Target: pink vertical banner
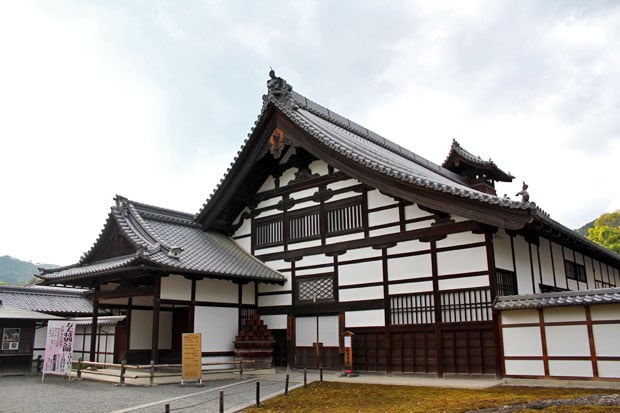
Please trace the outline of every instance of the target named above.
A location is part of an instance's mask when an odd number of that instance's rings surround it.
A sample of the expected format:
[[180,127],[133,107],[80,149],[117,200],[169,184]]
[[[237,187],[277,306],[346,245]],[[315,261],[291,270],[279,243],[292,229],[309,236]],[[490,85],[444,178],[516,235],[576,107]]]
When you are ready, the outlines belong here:
[[43,376],[46,374],[57,374],[70,375],[73,351],[73,345],[75,334],[75,322],[71,321],[64,321],[50,320],[48,323],[45,353],[43,367]]

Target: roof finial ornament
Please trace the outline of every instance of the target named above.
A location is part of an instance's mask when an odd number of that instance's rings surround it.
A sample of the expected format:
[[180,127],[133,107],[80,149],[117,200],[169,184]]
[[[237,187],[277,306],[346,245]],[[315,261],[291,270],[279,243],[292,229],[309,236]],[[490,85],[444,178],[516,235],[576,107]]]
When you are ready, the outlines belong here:
[[516,196],[520,196],[522,197],[521,201],[524,203],[529,202],[529,194],[527,191],[528,186],[523,180],[522,183],[522,190],[515,195]]
[[292,86],[288,84],[285,80],[281,78],[276,76],[275,71],[270,67],[269,76],[270,78],[267,82],[267,86],[269,94],[273,95],[274,97],[279,98],[283,96],[287,96],[292,90]]

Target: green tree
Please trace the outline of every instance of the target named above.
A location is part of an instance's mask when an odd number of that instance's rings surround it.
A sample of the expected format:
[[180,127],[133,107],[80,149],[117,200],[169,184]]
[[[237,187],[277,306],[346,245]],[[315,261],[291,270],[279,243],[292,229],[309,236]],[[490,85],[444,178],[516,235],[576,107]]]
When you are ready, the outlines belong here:
[[587,238],[599,244],[608,249],[620,254],[620,210],[616,210],[615,212],[607,213],[602,214],[599,218],[595,220],[593,227],[589,229]]

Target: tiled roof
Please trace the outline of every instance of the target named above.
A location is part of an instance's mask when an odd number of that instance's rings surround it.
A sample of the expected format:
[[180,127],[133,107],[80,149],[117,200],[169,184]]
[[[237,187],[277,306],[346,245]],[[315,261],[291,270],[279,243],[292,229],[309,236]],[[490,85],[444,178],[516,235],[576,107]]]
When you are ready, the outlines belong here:
[[0,301],[2,301],[3,305],[32,311],[57,314],[92,314],[92,304],[90,300],[83,296],[83,292],[66,289],[62,290],[54,289],[48,289],[44,287],[0,287]]
[[511,310],[534,309],[552,307],[587,305],[610,304],[620,303],[620,288],[556,292],[526,295],[504,296],[498,297],[494,305],[494,309],[500,311]]
[[[537,208],[534,203],[517,201],[484,193],[468,186],[463,177],[416,154],[340,115],[324,107],[296,92],[281,78],[275,78],[284,83],[274,88],[268,83],[269,93],[263,96],[263,107],[248,137],[251,137],[255,127],[260,123],[270,104],[274,106],[301,128],[318,141],[363,167],[369,168],[391,178],[395,178],[410,184],[457,196],[512,209],[530,210]],[[215,194],[220,191],[228,175],[234,168],[239,156],[246,148],[249,138],[244,142],[227,172],[197,215],[200,219]]]
[[460,158],[465,160],[471,164],[476,166],[481,169],[491,171],[493,179],[509,182],[515,177],[503,171],[491,160],[484,160],[478,156],[476,156],[463,148],[461,146],[457,141],[453,139],[450,151],[442,166],[448,169],[450,164],[454,161],[454,158]]
[[[115,325],[127,317],[125,316],[97,316],[97,326],[110,325]],[[92,317],[72,317],[68,320],[75,322],[77,326],[78,325],[92,325]]]
[[131,267],[139,263],[158,267],[171,272],[177,271],[185,273],[189,272],[209,277],[231,279],[282,283],[286,280],[283,275],[273,270],[238,246],[232,239],[220,233],[203,231],[199,225],[193,221],[193,215],[131,201],[117,195],[116,204],[112,209],[106,227],[113,219],[121,233],[136,249],[135,253],[102,261],[86,262],[95,246],[78,265],[56,269],[46,270],[39,276],[48,282],[57,282],[87,278],[102,272]]
[[40,320],[63,319],[62,317],[52,315],[20,308],[7,306],[0,303],[0,319],[19,319]]

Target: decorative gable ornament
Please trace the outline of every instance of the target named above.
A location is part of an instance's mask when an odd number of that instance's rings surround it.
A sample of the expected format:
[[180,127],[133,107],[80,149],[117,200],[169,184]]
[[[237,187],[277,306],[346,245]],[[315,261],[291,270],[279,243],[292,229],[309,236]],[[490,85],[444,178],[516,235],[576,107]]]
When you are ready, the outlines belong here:
[[268,141],[270,153],[273,155],[274,159],[278,159],[281,157],[284,147],[284,141],[285,135],[283,131],[279,128],[275,128],[270,137]]

